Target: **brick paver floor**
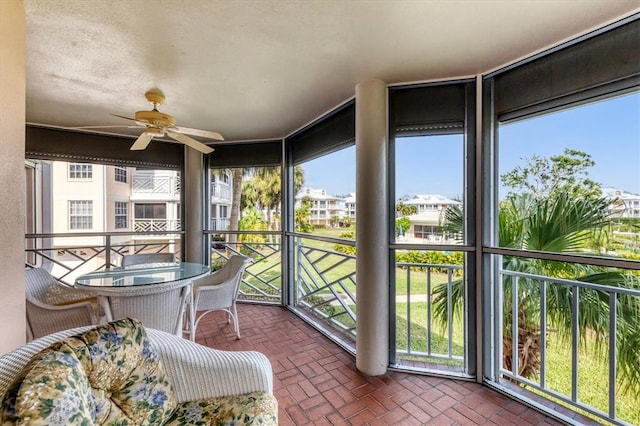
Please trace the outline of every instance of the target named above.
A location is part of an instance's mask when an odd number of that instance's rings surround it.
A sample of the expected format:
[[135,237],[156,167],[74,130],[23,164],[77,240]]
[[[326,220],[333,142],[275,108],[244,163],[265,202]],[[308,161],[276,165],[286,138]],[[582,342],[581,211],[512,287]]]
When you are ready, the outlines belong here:
[[274,392],[279,404],[279,422],[281,426],[294,425],[454,425],[477,424],[500,425],[557,425],[561,423],[477,383],[390,371],[383,376],[371,377],[356,371],[354,357],[332,342],[289,311],[282,307],[242,304],[238,306],[242,339],[237,340],[230,325],[226,325],[224,313],[216,312],[203,319],[198,329],[195,341],[213,348],[225,350],[258,350],[270,359],[274,372]]

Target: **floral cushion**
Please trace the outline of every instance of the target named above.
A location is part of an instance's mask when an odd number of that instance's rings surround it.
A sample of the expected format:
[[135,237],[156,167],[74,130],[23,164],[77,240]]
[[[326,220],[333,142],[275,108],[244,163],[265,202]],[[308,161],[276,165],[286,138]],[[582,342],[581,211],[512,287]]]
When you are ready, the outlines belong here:
[[217,425],[231,425],[235,426],[246,425],[277,425],[277,401],[272,394],[261,392],[255,392],[249,394],[214,398],[179,404],[173,416],[165,425],[180,426],[192,425],[196,426]]
[[122,319],[65,339],[44,350],[30,361],[5,397],[3,403],[3,421],[12,423],[71,424],[87,425],[98,424],[139,425],[162,424],[173,414],[176,403],[174,394],[157,354],[152,348],[142,325],[133,319]]
[[21,382],[15,383],[4,398],[2,410],[2,424],[35,424],[66,425],[93,425],[93,414],[95,406],[87,377],[75,354],[66,350],[55,351],[47,350],[36,360],[32,361]]

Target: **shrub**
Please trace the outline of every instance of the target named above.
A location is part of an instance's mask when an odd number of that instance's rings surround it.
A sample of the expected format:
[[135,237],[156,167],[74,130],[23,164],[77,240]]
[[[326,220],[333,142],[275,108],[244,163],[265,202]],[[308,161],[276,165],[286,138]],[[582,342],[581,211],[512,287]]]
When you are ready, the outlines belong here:
[[[396,253],[396,263],[403,263],[432,264],[453,265],[464,265],[464,254],[461,252],[426,251],[408,250],[410,251]],[[444,273],[447,273],[447,268],[432,268],[433,271]],[[426,270],[426,267],[415,266],[411,266],[412,270]],[[454,275],[458,276],[462,274],[462,270],[454,270]]]
[[[335,251],[341,253],[351,255],[355,255],[356,253],[356,249],[354,246],[350,246],[341,244],[336,244],[333,248]],[[355,232],[353,231],[349,231],[339,235],[339,238],[351,239],[355,239]]]

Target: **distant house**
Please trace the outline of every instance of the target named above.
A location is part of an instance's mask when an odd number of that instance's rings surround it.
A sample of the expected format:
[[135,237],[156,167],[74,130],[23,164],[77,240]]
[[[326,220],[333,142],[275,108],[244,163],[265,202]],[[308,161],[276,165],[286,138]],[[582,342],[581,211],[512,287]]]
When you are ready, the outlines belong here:
[[603,193],[605,196],[612,200],[608,213],[613,217],[618,218],[640,218],[640,195],[627,192],[618,189],[610,188],[604,188]]
[[452,206],[462,206],[461,202],[436,194],[419,194],[404,202],[405,205],[416,207],[417,213],[406,217],[410,220],[410,229],[404,231],[403,241],[408,242],[416,242],[439,243],[448,242],[448,237],[442,232],[442,216],[447,207]]

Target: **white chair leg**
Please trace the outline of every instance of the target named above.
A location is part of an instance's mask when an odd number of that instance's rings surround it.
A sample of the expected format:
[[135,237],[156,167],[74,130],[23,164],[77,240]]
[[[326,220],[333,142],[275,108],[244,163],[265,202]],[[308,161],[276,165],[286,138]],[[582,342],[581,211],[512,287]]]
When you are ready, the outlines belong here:
[[237,311],[236,305],[234,302],[231,308],[233,310],[233,314],[232,314],[234,321],[234,326],[238,340],[241,338],[239,326],[238,316]]

